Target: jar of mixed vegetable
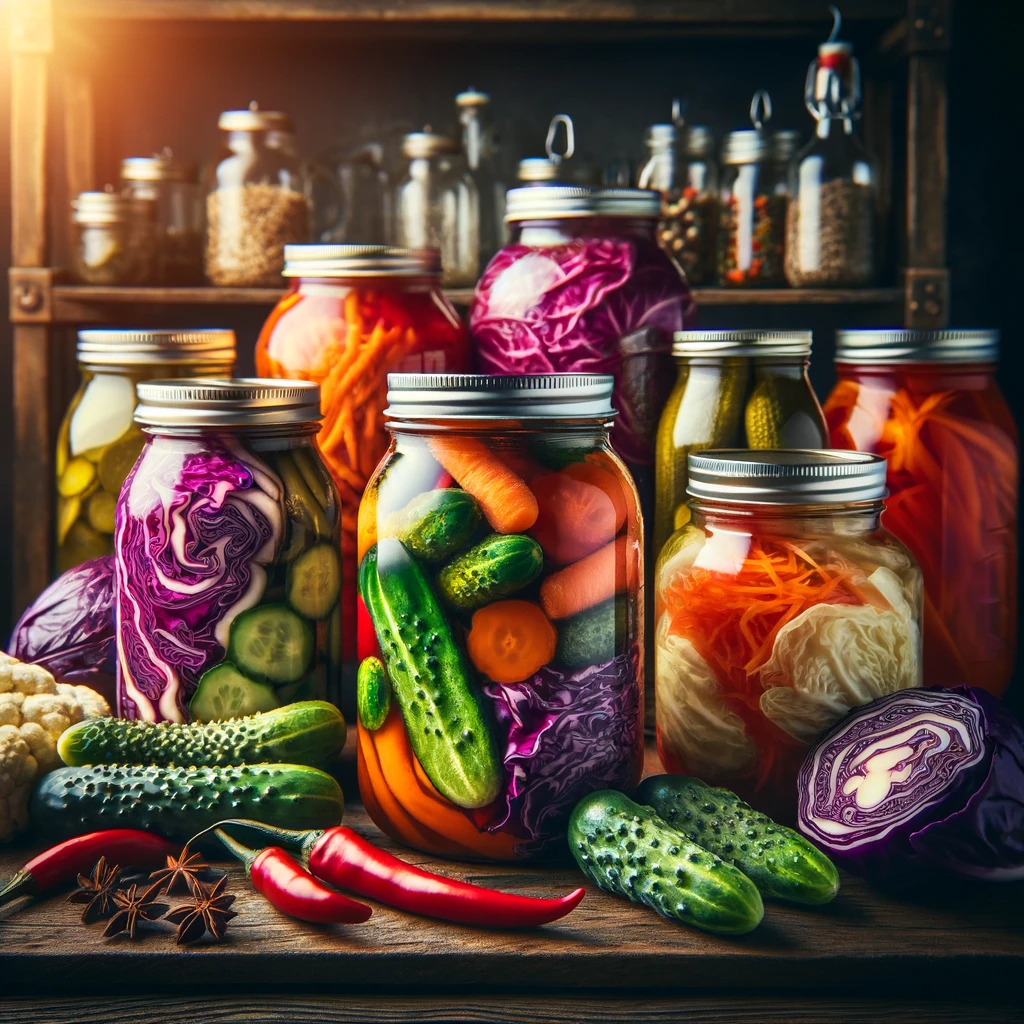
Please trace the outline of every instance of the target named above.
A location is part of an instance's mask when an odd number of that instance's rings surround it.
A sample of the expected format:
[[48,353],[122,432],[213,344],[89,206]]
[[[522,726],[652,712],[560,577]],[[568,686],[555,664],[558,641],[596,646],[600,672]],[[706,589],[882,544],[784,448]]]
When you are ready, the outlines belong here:
[[687,499],[687,459],[689,452],[719,447],[761,449],[786,448],[818,448],[827,446],[827,430],[822,412],[807,375],[812,341],[811,331],[736,330],[732,331],[682,331],[675,334],[673,353],[678,367],[676,385],[664,409],[659,426],[656,453],[656,501],[653,527],[655,553],[660,552],[673,533],[690,521]]
[[364,487],[389,446],[383,418],[389,371],[461,372],[470,369],[468,341],[457,314],[441,290],[439,253],[375,245],[298,245],[286,247],[285,276],[291,278],[291,287],[264,325],[256,349],[256,371],[264,377],[312,380],[320,385],[322,421],[317,443],[341,496],[342,611],[345,658],[354,660],[356,629],[356,532],[359,503]]
[[118,502],[115,539],[118,648],[118,715],[152,721],[218,720],[270,710],[303,699],[338,699],[341,653],[340,614],[339,504],[336,490],[313,442],[321,419],[317,384],[256,379],[181,379],[140,383],[135,418],[148,436],[141,456],[126,479]]
[[384,831],[408,845],[451,858],[519,860],[563,851],[568,814],[583,795],[607,787],[631,791],[639,779],[643,752],[643,578],[642,525],[634,484],[608,442],[613,380],[607,375],[484,376],[392,374],[387,415],[392,447],[364,494],[360,512],[360,663],[358,679],[359,783],[366,809]]
[[115,503],[123,482],[142,450],[145,437],[133,421],[137,382],[166,377],[199,377],[231,375],[235,364],[235,337],[233,331],[217,329],[177,330],[119,330],[97,329],[78,332],[78,365],[81,376],[80,386],[70,403],[59,431],[56,452],[56,569],[59,574],[89,559],[113,553]]
[[796,777],[809,745],[852,708],[899,689],[921,686],[921,573],[908,550],[879,524],[885,488],[885,461],[877,456],[840,451],[711,451],[689,455],[689,484],[693,519],[663,551],[657,567],[656,700],[658,751],[667,770],[728,787],[770,815],[792,821],[796,807]]
[[999,335],[992,331],[949,331],[860,330],[839,332],[837,343],[837,383],[824,408],[834,446],[880,454],[887,459],[889,496],[882,522],[913,551],[924,576],[924,660],[928,685],[953,686],[964,683],[1002,695],[1010,682],[1015,658],[1017,618],[1017,514],[1020,444],[1012,415],[994,377]]

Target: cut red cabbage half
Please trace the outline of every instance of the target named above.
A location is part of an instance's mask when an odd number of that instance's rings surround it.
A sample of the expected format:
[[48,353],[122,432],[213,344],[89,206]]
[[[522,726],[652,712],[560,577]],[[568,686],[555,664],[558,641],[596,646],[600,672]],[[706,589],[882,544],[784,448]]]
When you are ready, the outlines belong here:
[[970,878],[1005,880],[1024,878],[1024,729],[1003,704],[984,690],[962,686],[949,690],[938,688],[901,690],[853,710],[809,751],[798,778],[799,825],[802,832],[844,867],[881,878],[896,879],[935,868]]

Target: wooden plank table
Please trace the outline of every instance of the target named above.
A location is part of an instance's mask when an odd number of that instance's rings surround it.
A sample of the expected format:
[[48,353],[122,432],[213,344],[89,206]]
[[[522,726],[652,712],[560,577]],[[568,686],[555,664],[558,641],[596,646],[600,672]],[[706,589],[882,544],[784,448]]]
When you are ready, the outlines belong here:
[[[414,918],[375,904],[372,920],[357,926],[315,927],[284,918],[251,889],[239,865],[226,866],[237,912],[224,943],[176,948],[171,927],[136,941],[101,939],[102,926],[81,927],[78,908],[57,895],[14,912],[4,907],[0,921],[0,1022],[157,1024],[215,1022],[532,1022],[618,1021],[761,1022],[921,1021],[1024,1022],[1024,884],[943,886],[941,891],[884,895],[846,874],[837,901],[816,911],[768,904],[763,924],[747,938],[723,939],[683,927],[590,886],[583,904],[566,920],[529,933],[490,932]],[[529,895],[564,893],[580,882],[574,866],[522,867],[452,864],[405,850],[381,836],[358,805],[346,815],[347,824],[409,860],[464,879]],[[0,879],[15,871],[36,849],[23,843],[0,851]]]

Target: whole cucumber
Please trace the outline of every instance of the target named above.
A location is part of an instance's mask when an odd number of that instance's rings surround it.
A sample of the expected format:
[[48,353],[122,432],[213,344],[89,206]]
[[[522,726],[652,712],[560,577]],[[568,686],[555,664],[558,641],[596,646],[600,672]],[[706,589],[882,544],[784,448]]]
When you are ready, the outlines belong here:
[[397,537],[415,557],[430,562],[444,561],[466,543],[481,520],[480,506],[471,494],[456,488],[443,488],[424,492],[416,496],[404,507],[386,518],[381,532],[383,536]]
[[780,825],[764,814],[755,810],[728,789],[711,787],[696,779],[683,776],[661,775],[647,778],[638,789],[636,800],[649,806],[675,830],[738,868],[752,880],[764,897],[809,905],[829,903],[838,893],[840,881],[837,869],[829,858],[792,829]]
[[718,934],[735,935],[748,933],[760,923],[764,914],[761,896],[752,882],[737,868],[686,839],[659,818],[649,807],[642,807],[617,791],[607,790],[591,793],[576,805],[569,820],[568,835],[570,848],[581,870],[601,888],[650,907],[666,917]]
[[469,809],[486,806],[498,795],[503,777],[501,760],[484,710],[473,688],[469,668],[429,583],[418,563],[396,538],[383,538],[365,554],[360,567],[359,588],[375,628],[393,695],[403,715],[410,743],[423,769],[438,791],[458,806]]
[[541,572],[544,562],[543,549],[534,539],[524,534],[492,534],[476,545],[444,566],[438,576],[438,586],[444,598],[455,608],[463,612],[471,612],[493,602],[506,598],[532,583]]
[[40,835],[57,841],[90,832],[114,828],[140,829],[184,841],[226,818],[244,818],[293,829],[329,828],[341,822],[344,806],[341,788],[330,775],[311,767],[283,764],[265,764],[224,767],[174,767],[108,765],[60,768],[44,776],[31,795],[30,819]]
[[377,657],[371,655],[363,659],[358,668],[357,677],[357,711],[360,724],[369,731],[376,731],[383,726],[389,714],[391,706],[391,690],[383,664]]

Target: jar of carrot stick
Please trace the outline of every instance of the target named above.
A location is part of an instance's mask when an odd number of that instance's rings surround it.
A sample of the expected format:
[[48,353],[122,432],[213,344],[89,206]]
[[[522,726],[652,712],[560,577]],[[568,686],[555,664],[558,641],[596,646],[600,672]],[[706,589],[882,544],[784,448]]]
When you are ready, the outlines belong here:
[[491,376],[391,374],[386,414],[391,446],[364,494],[359,517],[360,660],[357,691],[359,788],[370,817],[388,834],[409,846],[456,859],[518,861],[563,852],[568,814],[583,795],[605,787],[631,791],[639,779],[643,756],[643,575],[642,523],[633,479],[609,444],[613,379],[610,375]]
[[1002,695],[1008,687],[1014,666],[1017,617],[1017,511],[1020,443],[1010,410],[994,378],[999,336],[995,331],[956,331],[858,330],[839,332],[837,339],[837,383],[824,407],[834,446],[881,454],[887,458],[889,498],[882,522],[911,549],[922,570],[924,581],[924,663],[926,684],[948,686],[966,683]]
[[921,575],[908,550],[879,524],[885,490],[885,461],[877,456],[828,450],[713,450],[689,455],[688,488],[692,518],[664,547],[656,571],[655,683],[658,751],[665,769],[733,789],[759,809],[787,821],[796,817],[796,775],[810,743],[853,708],[898,689],[921,686]]
[[457,314],[440,288],[440,261],[436,251],[415,251],[379,245],[286,245],[284,275],[291,279],[291,288],[266,321],[256,347],[256,366],[259,376],[311,380],[320,384],[323,419],[318,439],[321,454],[336,483],[341,498],[342,608],[342,655],[347,670],[343,698],[347,716],[354,712],[354,670],[356,658],[356,533],[359,502],[365,486],[389,444],[383,416],[389,371],[455,372],[468,369],[470,358],[467,337]]

